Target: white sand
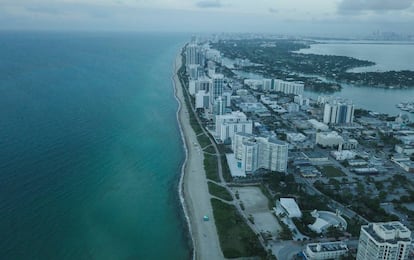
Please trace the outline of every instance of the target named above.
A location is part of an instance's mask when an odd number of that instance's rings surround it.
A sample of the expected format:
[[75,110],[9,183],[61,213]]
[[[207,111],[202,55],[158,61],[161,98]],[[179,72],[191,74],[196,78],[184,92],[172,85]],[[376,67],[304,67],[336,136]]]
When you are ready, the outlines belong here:
[[[185,102],[181,85],[177,75],[177,71],[181,65],[181,54],[178,54],[175,63],[174,75],[173,80],[177,97],[181,105],[178,112],[178,117],[185,144],[187,156],[183,169],[184,170],[180,186],[185,212],[189,221],[189,226],[194,245],[194,259],[224,259],[219,242],[217,230],[215,225],[207,182],[203,164],[204,157],[199,145],[195,134],[190,124],[188,111]],[[203,221],[203,215],[207,215],[210,219],[209,221]]]

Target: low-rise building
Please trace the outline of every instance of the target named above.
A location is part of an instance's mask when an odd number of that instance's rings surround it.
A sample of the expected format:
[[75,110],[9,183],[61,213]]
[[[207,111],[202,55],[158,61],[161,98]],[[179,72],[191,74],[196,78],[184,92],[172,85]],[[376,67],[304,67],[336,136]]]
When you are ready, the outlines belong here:
[[303,142],[307,140],[306,136],[300,133],[294,133],[290,132],[292,133],[286,133],[286,137],[288,142]]
[[300,209],[295,200],[296,199],[290,198],[280,198],[280,204],[283,209],[286,213],[289,218],[300,218],[302,217],[302,213]]
[[312,163],[319,163],[328,162],[329,160],[328,156],[327,155],[320,152],[311,151],[302,152],[302,153],[305,159],[307,159]]
[[404,154],[409,156],[413,154],[414,154],[414,146],[412,145],[395,145],[395,151],[400,154]]
[[358,175],[365,175],[378,174],[379,172],[377,168],[373,167],[363,167],[359,168],[355,168],[351,170],[356,173]]
[[360,159],[357,159],[353,160],[348,160],[348,162],[349,166],[353,167],[360,166],[366,166],[368,163],[364,160]]
[[359,144],[357,140],[356,139],[348,138],[344,138],[344,141],[341,146],[341,149],[348,150],[357,149]]
[[340,242],[327,242],[313,243],[307,244],[304,251],[303,250],[303,254],[307,260],[317,260],[334,259],[338,259],[342,256],[348,253],[348,248],[343,242],[339,241]]
[[331,154],[337,161],[342,161],[352,159],[354,159],[356,155],[356,153],[352,151],[347,150],[343,150],[341,151],[332,151]]
[[329,130],[329,129],[328,125],[325,124],[314,119],[309,119],[308,121],[315,130],[325,131]]
[[320,132],[316,134],[316,144],[318,144],[322,146],[323,147],[336,147],[342,145],[344,141],[342,137],[337,132],[333,131],[331,132]]

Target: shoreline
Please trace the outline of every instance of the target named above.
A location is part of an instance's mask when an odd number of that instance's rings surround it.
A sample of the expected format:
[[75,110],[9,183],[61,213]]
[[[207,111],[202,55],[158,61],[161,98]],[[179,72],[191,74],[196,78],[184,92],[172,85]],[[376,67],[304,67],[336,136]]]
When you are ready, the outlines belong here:
[[[191,250],[192,259],[195,260],[196,258],[196,252],[197,254],[194,238],[192,234],[191,219],[190,219],[185,200],[185,197],[183,189],[186,165],[188,160],[188,153],[187,142],[186,142],[181,121],[180,115],[183,106],[181,101],[178,97],[177,90],[178,86],[177,85],[176,78],[178,70],[177,65],[177,61],[175,60],[173,63],[173,73],[171,78],[173,85],[174,92],[174,96],[178,104],[178,107],[176,113],[176,117],[178,125],[180,131],[180,135],[183,143],[183,147],[185,152],[185,157],[182,163],[181,168],[181,172],[178,187],[178,193],[182,210],[183,210],[184,216],[191,241],[191,246],[190,250]],[[182,56],[178,52],[176,58]]]
[[[192,244],[192,259],[224,259],[220,245],[217,230],[215,225],[211,203],[210,201],[211,197],[208,189],[207,180],[204,168],[204,154],[199,144],[195,133],[191,126],[190,121],[189,112],[184,99],[183,88],[177,74],[179,69],[182,65],[181,48],[175,59],[173,66],[173,74],[172,78],[174,89],[174,95],[179,105],[176,114],[185,153],[185,157],[181,169],[181,173],[178,190],[181,204],[187,222]],[[202,217],[206,215],[210,217],[210,221],[204,221]]]

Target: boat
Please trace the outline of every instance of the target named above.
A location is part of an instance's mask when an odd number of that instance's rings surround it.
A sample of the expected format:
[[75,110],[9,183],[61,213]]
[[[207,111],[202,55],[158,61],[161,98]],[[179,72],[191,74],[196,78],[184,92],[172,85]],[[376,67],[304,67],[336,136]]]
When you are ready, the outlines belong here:
[[396,105],[396,107],[404,111],[411,112],[409,113],[414,113],[414,101],[412,102],[402,102]]

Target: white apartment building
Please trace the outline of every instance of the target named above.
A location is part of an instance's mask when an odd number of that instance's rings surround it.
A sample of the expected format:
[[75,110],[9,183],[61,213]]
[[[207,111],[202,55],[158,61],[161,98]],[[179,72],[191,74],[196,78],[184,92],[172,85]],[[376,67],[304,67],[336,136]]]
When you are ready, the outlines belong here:
[[210,97],[209,93],[208,93],[204,90],[199,90],[195,95],[195,108],[201,108],[208,109],[210,106]]
[[201,47],[195,43],[190,43],[186,48],[186,65],[188,66],[192,64],[197,64],[203,66],[204,64],[205,59],[204,54]]
[[300,105],[301,106],[309,106],[310,104],[310,99],[308,98],[304,98],[303,95],[296,95],[294,98],[294,102]]
[[201,65],[195,64],[189,64],[187,67],[187,69],[190,80],[197,80],[199,74],[200,66]]
[[295,82],[285,81],[278,79],[274,79],[273,86],[273,90],[278,92],[282,92],[286,94],[303,95],[304,91],[304,84],[301,82]]
[[339,241],[337,242],[312,243],[308,244],[307,244],[305,249],[303,252],[307,260],[317,260],[334,259],[338,259],[342,256],[348,253],[348,248],[343,242]]
[[334,101],[329,103],[325,103],[324,108],[324,110],[323,123],[328,124],[349,124],[353,123],[354,117],[354,105],[352,104],[338,101]]
[[207,77],[200,77],[196,80],[190,80],[189,83],[189,93],[192,95],[194,95],[203,90],[207,92],[212,88],[212,85],[213,83],[211,79]]
[[288,152],[288,144],[286,143],[271,137],[267,138],[261,137],[256,137],[253,135],[239,132],[234,134],[234,139],[232,143],[233,149],[237,163],[237,167],[248,173],[252,173],[261,168],[271,170],[271,171],[286,172],[287,168]]
[[302,82],[298,82],[286,81],[278,79],[245,79],[244,84],[255,90],[271,91],[282,92],[288,94],[303,95],[304,91],[304,85]]
[[215,137],[223,142],[228,140],[232,141],[235,133],[239,132],[251,134],[253,130],[253,122],[247,119],[246,115],[242,112],[237,111],[230,114],[216,115],[215,120]]
[[401,223],[397,221],[394,222],[372,223],[361,226],[361,229],[358,247],[357,260],[375,260],[379,259],[388,260],[408,260],[411,242],[411,231]]

